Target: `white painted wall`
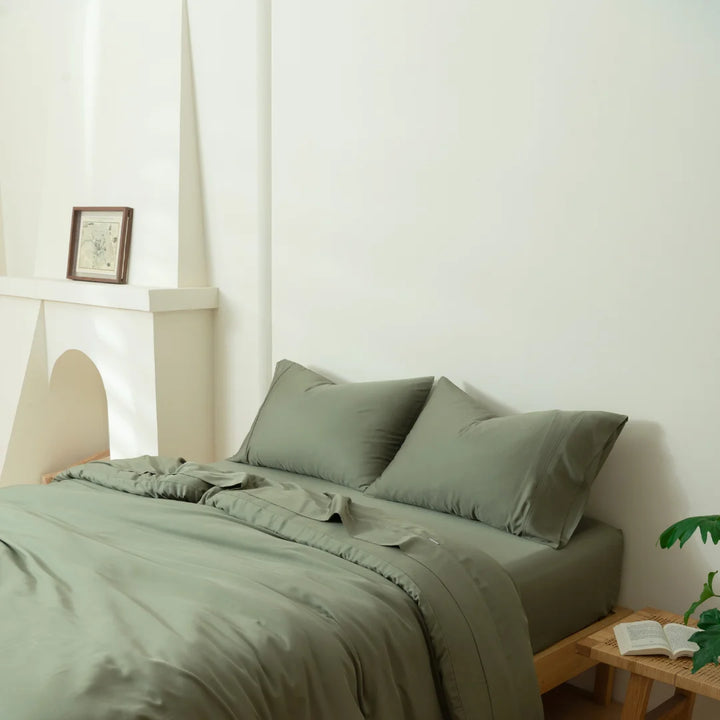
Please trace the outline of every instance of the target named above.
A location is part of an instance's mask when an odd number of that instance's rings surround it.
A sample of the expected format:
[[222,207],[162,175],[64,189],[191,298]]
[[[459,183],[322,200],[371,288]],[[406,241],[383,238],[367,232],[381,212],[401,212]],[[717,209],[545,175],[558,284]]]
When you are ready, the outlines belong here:
[[[682,516],[720,511],[717,453],[720,399],[720,338],[715,330],[719,318],[720,124],[720,6],[702,2],[478,2],[474,0],[309,0],[273,4],[273,357],[287,356],[353,380],[431,373],[443,374],[510,410],[597,408],[627,413],[632,418],[595,486],[589,512],[624,529],[627,545],[621,602],[637,608],[650,604],[682,612],[698,594],[707,569],[720,569],[720,550],[693,542],[680,553],[659,550],[654,544],[663,527]],[[696,715],[714,718],[708,703]]]
[[[180,177],[186,186],[196,186],[186,169],[195,149],[190,140],[182,157],[184,172],[181,177],[181,118],[192,123],[191,86],[182,82],[181,59],[183,51],[182,0],[125,0],[121,4],[104,0],[33,0],[29,2],[6,1],[0,8],[0,129],[0,187],[7,244],[7,271],[11,274],[45,277],[65,277],[72,206],[132,206],[135,210],[129,267],[129,282],[140,285],[172,286],[205,283],[204,262],[197,209],[182,213],[194,236],[179,246],[181,212],[191,203],[186,196],[181,210]],[[191,267],[184,266],[178,254],[181,249],[193,259]]]
[[[107,399],[111,457],[129,457],[142,454],[158,454],[160,409],[156,406],[156,372],[154,352],[154,318],[152,314],[107,308],[77,305],[60,302],[44,302],[48,371],[52,370],[60,358],[70,349],[78,350],[93,362],[101,376]],[[106,448],[100,447],[92,452],[99,452]]]
[[[216,454],[229,455],[240,443],[269,378],[270,360],[288,356],[350,380],[431,373],[443,374],[510,410],[594,407],[627,412],[632,419],[596,485],[590,510],[627,533],[624,603],[683,609],[693,597],[706,567],[720,568],[719,551],[690,545],[679,554],[657,550],[654,538],[667,523],[686,514],[720,510],[714,447],[718,428],[720,345],[715,333],[720,295],[717,288],[720,88],[720,7],[700,0],[577,2],[554,0],[490,3],[473,0],[276,0],[269,15],[270,0],[187,0],[199,171],[184,188],[201,187],[202,204],[190,217],[204,232],[208,282],[221,288],[216,326]],[[182,3],[111,3],[107,0],[0,0],[0,213],[9,274],[63,274],[71,205],[107,199],[132,205],[147,224],[134,232],[131,283],[163,271],[157,262],[139,267],[140,247],[161,257],[169,234],[177,241],[178,162],[192,168],[192,145],[179,154],[177,117],[187,117],[188,77],[180,75]],[[98,36],[84,34],[95,12],[103,23],[121,13],[122,52],[100,51],[101,63],[87,66]],[[90,148],[83,113],[102,97],[113,110],[114,86],[123,87],[120,116],[104,112]],[[269,23],[272,27],[272,125],[270,119]],[[89,100],[82,83],[99,72]],[[96,190],[78,200],[70,188]],[[268,160],[272,141],[272,187]]]
[[[0,382],[0,458],[5,458],[8,452],[18,409],[31,358],[38,342],[44,343],[44,333],[37,333],[36,329],[42,315],[41,303],[36,300],[24,300],[12,298],[0,303],[0,335],[3,339],[3,344],[11,345],[15,351],[3,353],[0,367],[5,382]],[[0,463],[0,480],[2,479],[1,468],[4,463]],[[44,352],[36,354],[44,357]]]
[[158,454],[183,457],[198,462],[209,462],[215,459],[214,452],[215,429],[213,419],[213,400],[214,386],[212,369],[214,360],[213,345],[214,326],[213,315],[205,311],[156,313],[153,317],[154,333],[155,397],[158,410]]
[[[128,285],[111,287],[115,307],[100,306],[103,299],[108,300],[107,287],[60,281],[4,277],[0,283],[0,328],[4,342],[0,391],[0,485],[39,482],[42,473],[57,470],[109,448],[112,458],[134,457],[140,455],[181,456],[205,463],[214,459],[213,369],[214,293],[202,288],[149,290]],[[89,301],[79,290],[103,290]]]
[[269,106],[269,67],[270,0],[188,0],[188,10],[194,75],[209,283],[220,288],[220,298],[215,320],[215,342],[216,456],[228,457],[238,449],[261,401],[271,376],[270,341],[270,210],[269,163],[270,141]]
[[4,347],[0,385],[0,485],[36,483],[47,469],[46,464],[48,454],[47,441],[48,415],[42,411],[49,406],[47,377],[48,373],[43,303],[33,299],[3,298],[0,302],[0,330],[3,340]]
[[236,452],[270,377],[269,138],[269,0],[187,0],[189,24],[182,28],[183,0],[116,3],[105,0],[71,0],[59,4],[53,0],[0,0],[0,252],[5,244],[6,271],[9,275],[64,277],[72,205],[124,203],[135,208],[129,275],[130,284],[175,286],[207,283],[222,288],[216,327],[216,453],[220,458]]

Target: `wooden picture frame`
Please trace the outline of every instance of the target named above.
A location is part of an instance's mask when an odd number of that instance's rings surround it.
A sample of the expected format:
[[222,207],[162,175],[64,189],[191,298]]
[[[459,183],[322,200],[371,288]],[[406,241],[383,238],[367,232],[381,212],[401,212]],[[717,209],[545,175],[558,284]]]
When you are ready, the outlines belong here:
[[122,284],[127,283],[127,270],[132,227],[133,209],[128,207],[73,207],[67,270],[67,279],[86,281]]

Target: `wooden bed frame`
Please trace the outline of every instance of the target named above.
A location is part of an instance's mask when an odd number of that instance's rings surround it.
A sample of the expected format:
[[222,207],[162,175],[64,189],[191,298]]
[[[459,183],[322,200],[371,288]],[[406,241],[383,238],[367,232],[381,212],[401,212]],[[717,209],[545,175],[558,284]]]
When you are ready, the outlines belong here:
[[590,658],[576,653],[575,646],[578,641],[604,628],[614,624],[633,613],[630,609],[617,607],[606,617],[563,639],[546,649],[534,655],[534,664],[542,695],[596,665],[595,683],[593,695],[595,702],[601,705],[608,705],[612,698],[614,669]]
[[[105,459],[110,457],[110,453],[109,450],[105,450],[78,461],[76,465],[82,464],[93,461]],[[63,468],[49,473],[43,474],[41,478],[41,484],[49,484],[57,474],[67,468]]]

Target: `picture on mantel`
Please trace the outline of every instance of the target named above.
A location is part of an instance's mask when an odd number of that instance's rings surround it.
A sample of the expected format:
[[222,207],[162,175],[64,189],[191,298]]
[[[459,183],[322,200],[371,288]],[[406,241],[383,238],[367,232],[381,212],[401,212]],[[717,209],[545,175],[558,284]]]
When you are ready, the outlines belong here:
[[121,284],[127,282],[127,269],[132,226],[133,209],[128,207],[73,207],[70,244],[68,259],[67,279]]

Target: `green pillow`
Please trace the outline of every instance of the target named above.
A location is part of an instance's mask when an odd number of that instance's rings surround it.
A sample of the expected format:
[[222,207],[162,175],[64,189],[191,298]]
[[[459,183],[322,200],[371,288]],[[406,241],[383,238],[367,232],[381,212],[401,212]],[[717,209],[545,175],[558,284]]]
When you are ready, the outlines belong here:
[[366,491],[369,495],[472,518],[514,534],[537,539],[559,548],[568,541],[582,516],[592,483],[627,420],[627,416],[604,412],[565,412],[556,410],[496,417],[445,378],[441,378],[400,450],[378,480]]
[[396,453],[416,419],[427,397],[433,382],[432,377],[373,382],[336,384],[324,377],[294,362],[283,360],[278,363],[267,395],[243,444],[231,460],[258,466],[270,467],[321,478],[358,489],[364,489],[379,476]]

